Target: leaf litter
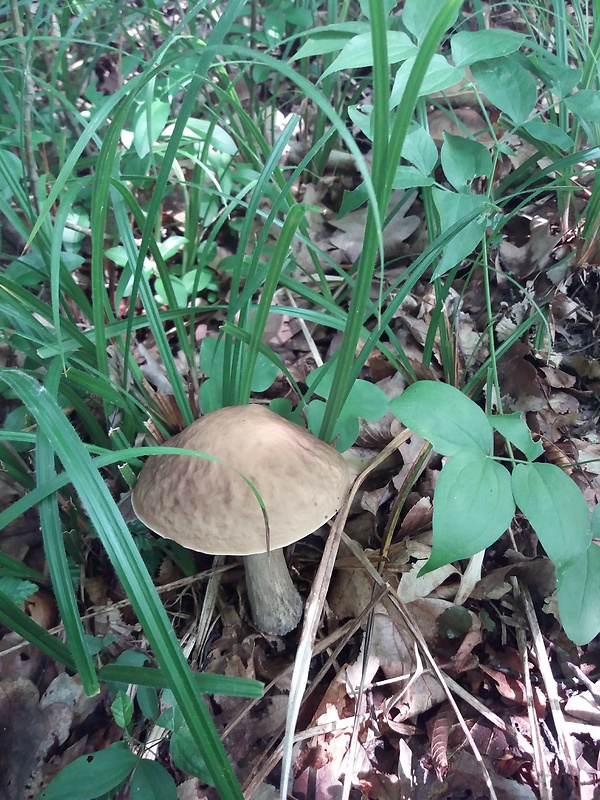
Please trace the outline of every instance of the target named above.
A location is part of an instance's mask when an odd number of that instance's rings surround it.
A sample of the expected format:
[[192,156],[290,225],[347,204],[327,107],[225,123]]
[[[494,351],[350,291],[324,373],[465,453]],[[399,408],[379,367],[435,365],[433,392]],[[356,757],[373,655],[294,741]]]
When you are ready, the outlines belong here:
[[[490,796],[490,784],[498,798],[569,797],[579,782],[582,798],[593,798],[598,777],[600,660],[597,639],[585,648],[575,647],[563,634],[557,617],[552,567],[521,518],[487,552],[483,570],[455,602],[465,575],[457,566],[442,567],[424,576],[418,574],[431,552],[431,500],[441,464],[433,454],[408,494],[395,541],[382,556],[382,535],[395,493],[400,491],[424,442],[415,436],[396,450],[399,464],[373,473],[350,513],[347,530],[356,529],[355,547],[341,546],[314,648],[311,673],[295,736],[293,794],[299,798],[328,800],[342,791],[346,780],[366,797],[386,799]],[[556,225],[556,210],[538,205],[533,214],[525,209],[494,255],[498,272],[491,288],[498,342],[507,341],[536,303],[547,309],[548,329],[542,346],[525,336],[515,341],[497,362],[503,410],[521,412],[544,446],[547,461],[569,469],[592,509],[600,497],[600,441],[597,434],[600,349],[595,337],[598,318],[598,272],[576,262],[576,244]],[[197,585],[184,577],[178,554],[163,553],[159,565],[166,600],[178,631],[190,630],[202,612],[212,620],[195,650],[199,670],[263,680],[268,688],[260,702],[214,696],[211,708],[243,786],[268,794],[281,777],[278,773],[297,634],[280,641],[252,630],[247,617],[241,573],[235,566],[219,575],[212,607],[201,609]],[[99,698],[82,712],[76,710],[80,697],[65,672],[55,677],[33,648],[21,646],[14,634],[3,633],[0,656],[0,717],[6,720],[0,773],[9,778],[6,799],[33,797],[49,773],[86,750],[90,742],[79,726],[95,713],[95,746],[111,744],[119,736]],[[329,159],[330,174],[303,188],[305,201],[321,209],[308,215],[311,238],[339,264],[352,263],[361,252],[365,215],[362,209],[336,219],[341,180],[348,183],[353,167],[345,161],[342,179],[334,151]],[[457,326],[457,370],[466,377],[487,357],[480,319],[485,303],[482,283],[462,284],[459,278],[443,314]],[[116,586],[100,575],[84,584],[93,634],[114,637],[113,651],[147,647]],[[422,357],[433,311],[428,284],[417,285],[397,313],[392,325],[419,377],[441,378],[443,361],[436,338],[431,365],[423,367]],[[276,315],[267,341],[301,381],[312,366],[306,332],[292,319]],[[180,426],[154,341],[139,339],[137,356],[172,431]],[[386,258],[398,260],[416,251],[423,210],[411,200],[384,239]],[[328,529],[297,545],[293,557],[296,583],[308,594]],[[376,453],[397,434],[390,420],[361,425],[362,443]],[[487,127],[474,108],[456,108],[456,136]],[[194,780],[181,781],[179,797],[213,796],[213,791]],[[391,397],[393,376],[378,377],[375,359],[361,376],[377,382]],[[307,327],[321,351],[332,346],[312,324]],[[299,266],[309,267],[311,260],[302,246],[295,254]],[[517,148],[518,155],[502,169],[515,169],[528,152]],[[198,336],[214,334],[220,321],[215,316]],[[39,543],[34,539],[18,557],[35,556]],[[3,531],[0,544],[4,553],[14,546]],[[522,282],[526,292],[517,291],[508,277]],[[435,112],[429,116],[432,129],[441,122]],[[104,81],[115,79],[108,67]],[[444,135],[432,133],[439,146]],[[211,573],[210,558],[202,565]]]

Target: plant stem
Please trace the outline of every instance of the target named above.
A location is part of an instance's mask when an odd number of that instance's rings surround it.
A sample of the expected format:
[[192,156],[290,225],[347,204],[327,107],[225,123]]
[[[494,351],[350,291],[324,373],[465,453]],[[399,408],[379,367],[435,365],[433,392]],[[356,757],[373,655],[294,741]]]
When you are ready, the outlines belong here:
[[11,16],[15,32],[16,42],[21,58],[21,66],[23,73],[22,131],[25,169],[30,193],[34,208],[38,213],[37,185],[39,181],[39,175],[33,147],[32,128],[32,112],[35,96],[35,89],[29,68],[29,59],[25,42],[25,35],[23,25],[20,17],[18,0],[10,0]]

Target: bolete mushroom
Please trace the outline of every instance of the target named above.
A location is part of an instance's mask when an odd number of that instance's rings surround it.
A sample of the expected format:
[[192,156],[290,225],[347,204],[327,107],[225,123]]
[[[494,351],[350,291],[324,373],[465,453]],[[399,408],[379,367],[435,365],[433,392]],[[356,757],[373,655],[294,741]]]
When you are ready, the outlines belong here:
[[[191,549],[209,554],[244,555],[248,596],[254,624],[265,633],[282,635],[294,629],[302,618],[303,602],[290,577],[282,548],[310,534],[332,517],[342,504],[349,485],[349,471],[343,458],[336,450],[307,431],[260,405],[224,407],[204,416],[168,441],[169,445],[193,450],[221,459],[224,463],[192,456],[163,454],[152,456],[146,461],[132,495],[133,509],[141,521],[158,534]],[[268,545],[264,514],[252,490],[240,474],[249,480],[260,494],[268,515],[270,541]]]

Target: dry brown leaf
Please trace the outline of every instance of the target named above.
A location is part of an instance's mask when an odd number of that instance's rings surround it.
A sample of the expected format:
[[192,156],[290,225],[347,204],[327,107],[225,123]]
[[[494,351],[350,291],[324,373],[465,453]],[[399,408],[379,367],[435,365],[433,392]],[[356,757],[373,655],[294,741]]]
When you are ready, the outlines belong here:
[[480,114],[472,108],[454,108],[452,112],[456,120],[450,115],[439,109],[435,109],[428,114],[429,133],[438,146],[442,146],[444,139],[443,133],[447,133],[454,136],[473,137],[488,147],[493,147],[495,138],[490,134],[488,125]]
[[419,577],[418,573],[426,563],[426,559],[414,562],[411,566],[410,571],[402,574],[397,592],[398,596],[402,602],[407,603],[425,598],[430,595],[451,576],[459,573],[457,569],[450,564],[443,566],[424,575]]
[[[353,263],[361,255],[366,227],[367,213],[367,208],[361,208],[347,214],[340,219],[332,219],[328,222],[340,231],[330,237],[331,244],[345,253],[349,262]],[[404,242],[414,233],[421,223],[421,219],[415,215],[404,216],[411,205],[410,200],[396,215],[391,223],[383,231],[384,254],[386,260],[396,258],[402,251]],[[394,191],[388,208],[390,212],[400,201],[404,192]]]
[[0,680],[0,687],[0,770],[0,800],[28,800],[31,796],[28,788],[36,771],[50,749],[63,743],[68,737],[72,721],[72,713],[66,704],[58,703],[52,704],[43,709],[40,707],[38,690],[33,683],[26,679],[20,678],[14,680]]

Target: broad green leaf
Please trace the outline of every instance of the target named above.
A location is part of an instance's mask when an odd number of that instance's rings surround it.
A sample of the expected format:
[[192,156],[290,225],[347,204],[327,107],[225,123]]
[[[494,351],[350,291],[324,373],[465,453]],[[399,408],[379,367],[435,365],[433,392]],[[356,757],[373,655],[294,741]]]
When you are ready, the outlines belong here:
[[147,759],[141,759],[136,768],[131,781],[130,796],[131,800],[177,800],[177,787],[172,777],[160,763]]
[[114,790],[124,781],[134,768],[139,760],[123,743],[119,742],[111,745],[103,750],[82,756],[65,767],[50,784],[47,789],[40,794],[35,800],[93,800]]
[[568,66],[558,56],[550,52],[539,49],[528,56],[528,60],[536,74],[544,81],[548,88],[560,101],[580,84],[583,74],[582,69]]
[[457,560],[471,557],[489,546],[500,537],[510,524],[515,512],[515,504],[512,496],[510,475],[507,469],[477,449],[468,449],[453,457],[444,465],[437,481],[434,494],[433,531],[433,548],[430,558],[420,574],[426,573]]
[[170,104],[159,100],[153,100],[149,106],[145,103],[140,106],[135,114],[133,130],[133,142],[136,152],[140,159],[144,158],[150,151],[153,145],[158,139],[167,123],[170,111]]
[[560,619],[566,634],[577,645],[586,645],[600,633],[600,547],[592,543],[588,549],[573,563],[557,571],[557,600]]
[[[207,336],[202,342],[200,352],[200,363],[203,371],[209,378],[203,381],[200,387],[199,396],[200,407],[204,415],[222,407],[223,399],[224,342]],[[257,357],[251,384],[251,392],[265,392],[272,384],[277,376],[280,368],[260,352]]]
[[531,437],[531,432],[523,418],[521,413],[516,412],[511,414],[492,415],[488,415],[488,420],[499,433],[521,451],[529,461],[533,461],[542,455],[544,451],[541,441],[534,442]]
[[402,14],[402,22],[409,31],[421,42],[430,29],[437,16],[444,8],[447,4],[445,0],[406,0]]
[[434,449],[442,455],[454,456],[465,450],[477,450],[485,456],[490,452],[493,444],[493,430],[482,409],[473,401],[453,386],[433,381],[418,381],[410,386],[398,397],[393,399],[390,404],[390,409],[401,422],[420,436],[430,441]]
[[[374,63],[374,57],[372,45],[371,32],[357,35],[347,42],[338,56],[324,72],[321,79],[331,74],[342,70],[372,67]],[[404,32],[388,31],[387,35],[388,43],[388,63],[393,64],[415,55],[417,51],[416,45],[412,43],[409,37]]]
[[[439,215],[442,233],[447,231],[464,217],[480,209],[482,216],[488,204],[485,197],[464,192],[456,193],[435,187],[431,190],[435,205]],[[464,226],[460,233],[451,240],[444,249],[442,257],[433,274],[434,279],[439,278],[466,258],[473,253],[483,238],[487,224],[487,220],[484,216],[473,220]]]
[[[201,143],[208,140],[210,144],[215,150],[232,157],[236,155],[238,151],[235,141],[227,131],[219,125],[215,125],[210,121],[206,119],[197,119],[192,117],[187,120],[185,129],[182,138],[182,143]],[[174,132],[175,126],[170,124],[164,131],[161,138],[168,140]]]
[[165,261],[174,256],[188,241],[188,239],[182,236],[174,235],[168,237],[158,245],[158,249]]
[[523,122],[529,115],[535,106],[537,95],[536,82],[532,75],[514,59],[504,57],[476,62],[471,67],[473,79],[479,90],[495,105],[517,123]]
[[[436,54],[431,59],[419,91],[420,97],[444,90],[457,83],[464,78],[464,71],[449,64],[442,55]],[[390,108],[394,108],[400,103],[413,68],[416,56],[406,59],[396,74],[390,98]]]
[[591,528],[592,538],[596,539],[600,539],[600,504],[596,504],[592,512],[591,519]]
[[468,66],[478,61],[506,56],[518,50],[526,38],[525,34],[502,29],[491,29],[492,30],[466,31],[460,31],[453,36],[451,42],[451,50],[453,63],[458,67]]
[[[334,434],[336,447],[341,453],[353,445],[359,435],[359,418],[374,421],[381,419],[389,409],[389,400],[383,391],[374,384],[360,379],[355,381],[343,406],[337,421]],[[325,411],[326,404],[318,400],[312,400],[307,407],[307,418],[309,430],[318,435]],[[328,397],[332,387],[333,371],[329,371],[319,384],[315,393],[323,397]],[[309,387],[313,385],[322,368],[318,368],[308,375],[306,382]]]
[[[370,19],[371,11],[371,0],[358,0],[361,10],[362,14],[368,19]],[[384,6],[386,15],[389,15],[392,10],[394,9],[397,4],[396,0],[384,0]]]
[[447,179],[457,191],[468,188],[476,177],[490,175],[492,168],[492,160],[488,148],[476,140],[461,136],[457,136],[444,132],[444,142],[441,149],[441,162],[444,173]]
[[[203,373],[221,385],[223,377],[225,345],[224,341],[207,336],[202,342],[200,352],[200,364]],[[278,374],[280,368],[260,352],[257,357],[256,364],[251,384],[251,391],[256,392],[264,392],[271,386]],[[207,413],[203,408],[203,413]]]
[[214,785],[212,777],[200,752],[197,745],[192,737],[188,727],[184,725],[175,730],[170,739],[170,752],[174,762],[180,769],[198,778],[209,785]]
[[518,464],[513,471],[512,478],[513,495],[519,508],[530,522],[546,552],[558,569],[566,567],[578,560],[589,546],[591,539],[591,520],[587,504],[579,488],[571,478],[555,465],[540,463]]
[[553,144],[565,151],[569,150],[575,145],[572,137],[558,126],[550,122],[544,122],[540,117],[536,117],[522,124],[523,129],[536,139],[545,143]]
[[108,248],[105,252],[105,256],[121,267],[124,267],[128,262],[127,255],[125,249],[122,245],[119,245],[114,247]]
[[577,116],[590,123],[600,123],[600,91],[588,89],[583,89],[565,99],[564,102],[567,108]]
[[[176,308],[185,308],[188,300],[188,294],[185,285],[181,279],[175,276],[171,276],[169,280],[174,293],[177,305]],[[167,303],[165,288],[163,281],[159,278],[157,278],[154,284],[155,298],[157,303],[162,305]]]
[[66,249],[72,248],[85,238],[85,233],[80,230],[76,230],[77,227],[86,229],[90,227],[90,218],[88,213],[80,207],[74,207],[68,213],[66,219],[67,224],[62,233],[62,239]]
[[396,170],[392,186],[393,189],[400,189],[413,188],[433,185],[435,181],[430,175],[425,175],[419,171],[416,167],[408,166],[399,166]]
[[347,42],[357,34],[369,31],[369,24],[362,22],[355,21],[326,26],[308,31],[304,34],[307,39],[295,54],[290,58],[290,62],[303,58],[309,58],[342,49]]
[[430,134],[426,131],[424,127],[420,126],[411,127],[406,137],[402,151],[402,158],[409,162],[424,175],[428,175],[433,172],[438,160],[438,150]]
[[198,293],[206,289],[214,279],[215,275],[212,270],[203,268],[199,268],[191,270],[184,275],[181,280],[188,294],[191,294],[194,290]]

